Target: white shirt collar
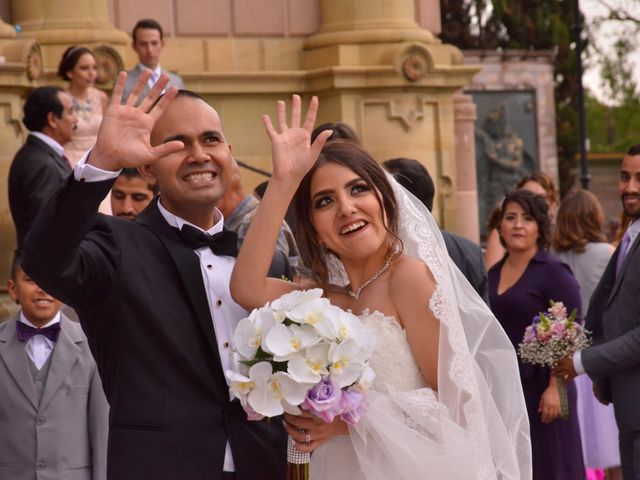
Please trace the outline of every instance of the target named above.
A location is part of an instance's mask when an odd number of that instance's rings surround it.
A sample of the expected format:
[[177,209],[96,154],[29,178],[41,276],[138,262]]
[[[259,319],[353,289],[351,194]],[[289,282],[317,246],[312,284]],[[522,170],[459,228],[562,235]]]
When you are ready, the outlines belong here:
[[153,69],[153,70],[141,63],[137,63],[137,68],[141,71],[148,70],[152,70],[152,71],[158,78],[162,73],[162,69],[159,63],[155,69]]
[[52,148],[58,154],[62,157],[64,154],[64,148],[55,140],[51,137],[41,132],[33,131],[35,132],[30,132],[30,136],[31,135],[39,139]]
[[61,315],[60,311],[58,311],[52,320],[42,327],[37,327],[26,318],[23,311],[22,310],[20,311],[19,320],[20,322],[34,328],[44,328],[55,324],[60,322],[61,320]]
[[192,226],[211,235],[222,231],[224,224],[224,216],[216,207],[213,214],[215,221],[216,216],[219,220],[209,229],[205,231],[201,228],[173,214],[162,206],[161,196],[158,201],[158,209],[169,225],[180,230],[184,224]]

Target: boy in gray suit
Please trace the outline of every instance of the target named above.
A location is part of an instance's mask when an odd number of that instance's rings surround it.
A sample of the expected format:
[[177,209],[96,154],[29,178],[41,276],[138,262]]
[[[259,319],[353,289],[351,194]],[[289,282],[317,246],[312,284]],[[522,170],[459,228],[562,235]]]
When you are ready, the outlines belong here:
[[106,478],[106,459],[108,428],[108,406],[97,370],[86,339],[78,323],[73,322],[60,312],[60,302],[43,291],[21,269],[19,256],[17,252],[13,262],[8,288],[11,298],[21,305],[21,310],[14,318],[0,325],[0,477],[15,480],[49,478],[65,478],[83,480],[102,480]]

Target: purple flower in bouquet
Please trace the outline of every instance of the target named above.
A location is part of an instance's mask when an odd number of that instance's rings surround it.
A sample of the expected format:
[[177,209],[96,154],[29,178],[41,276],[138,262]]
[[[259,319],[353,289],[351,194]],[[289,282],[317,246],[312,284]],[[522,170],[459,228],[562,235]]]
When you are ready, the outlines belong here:
[[333,383],[329,377],[325,377],[308,391],[307,395],[301,406],[304,409],[321,418],[328,423],[332,422],[335,416],[341,414],[340,401],[343,394],[341,389]]
[[367,405],[365,400],[365,396],[362,392],[355,390],[345,390],[342,394],[340,405],[342,412],[340,416],[343,421],[352,426],[355,426],[367,409]]
[[540,321],[540,315],[535,315],[532,320],[532,324],[535,325],[539,323]]

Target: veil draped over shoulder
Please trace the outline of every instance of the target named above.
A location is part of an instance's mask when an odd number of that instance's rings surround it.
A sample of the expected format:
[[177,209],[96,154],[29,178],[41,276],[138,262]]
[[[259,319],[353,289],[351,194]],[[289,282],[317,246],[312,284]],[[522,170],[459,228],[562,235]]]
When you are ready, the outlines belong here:
[[[437,394],[427,387],[404,391],[376,388],[368,392],[369,410],[356,427],[350,427],[350,435],[335,438],[314,452],[322,468],[314,471],[314,458],[311,471],[312,478],[338,479],[342,478],[373,479],[440,479],[453,480],[492,479],[531,480],[531,451],[528,419],[514,349],[498,321],[449,257],[439,228],[431,214],[422,203],[387,175],[399,205],[399,235],[403,242],[405,254],[422,260],[432,272],[437,284],[429,305],[440,324]],[[330,282],[337,285],[349,283],[340,261],[334,258],[329,264]]]

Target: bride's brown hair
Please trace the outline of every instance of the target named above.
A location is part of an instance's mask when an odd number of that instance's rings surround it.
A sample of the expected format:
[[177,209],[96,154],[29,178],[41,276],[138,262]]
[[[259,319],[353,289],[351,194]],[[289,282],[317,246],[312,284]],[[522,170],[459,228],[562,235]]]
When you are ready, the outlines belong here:
[[327,254],[335,254],[324,249],[318,240],[316,231],[311,221],[311,181],[318,168],[328,163],[334,163],[345,167],[356,173],[374,192],[383,213],[383,219],[386,219],[385,226],[391,241],[386,255],[390,257],[402,249],[402,244],[398,234],[398,204],[385,172],[379,164],[363,149],[352,142],[340,140],[336,140],[326,144],[315,164],[303,179],[295,195],[294,200],[296,224],[295,225],[296,239],[303,264],[310,269],[315,279],[324,287],[328,287],[328,269],[325,259]]

